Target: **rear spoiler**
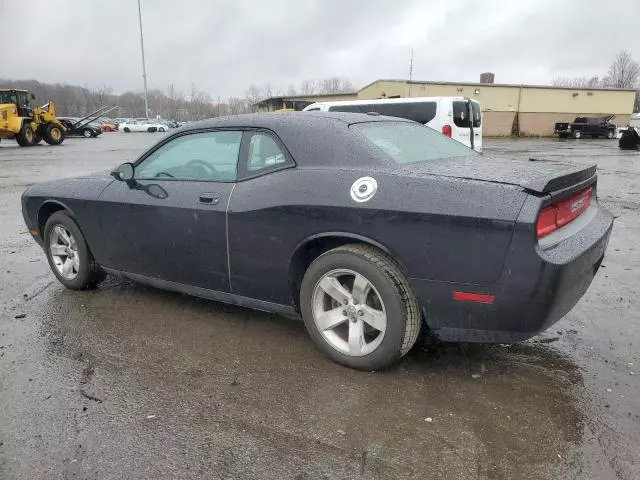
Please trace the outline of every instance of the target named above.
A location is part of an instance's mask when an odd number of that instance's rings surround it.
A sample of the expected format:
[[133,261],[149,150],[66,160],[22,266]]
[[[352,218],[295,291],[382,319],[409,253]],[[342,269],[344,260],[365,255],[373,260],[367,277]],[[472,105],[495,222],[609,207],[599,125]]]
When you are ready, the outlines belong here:
[[559,175],[556,173],[546,177],[542,176],[529,182],[525,182],[523,187],[530,192],[539,194],[544,193],[552,194],[579,186],[592,184],[596,177],[597,165],[593,164],[585,168],[569,170]]

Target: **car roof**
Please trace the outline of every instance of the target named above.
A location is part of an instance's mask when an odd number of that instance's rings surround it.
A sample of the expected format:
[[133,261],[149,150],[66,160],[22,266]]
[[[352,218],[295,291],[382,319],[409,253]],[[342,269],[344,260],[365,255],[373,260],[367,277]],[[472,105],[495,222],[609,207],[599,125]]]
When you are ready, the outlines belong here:
[[354,123],[377,121],[406,121],[395,117],[387,117],[363,113],[337,112],[308,112],[299,111],[293,112],[256,113],[225,116],[198,121],[190,125],[187,129],[195,129],[225,127],[247,127],[272,129],[281,127],[285,125],[299,125],[303,128],[314,128],[329,122],[345,124],[347,126]]
[[319,167],[336,166],[353,167],[384,166],[389,162],[381,152],[363,135],[349,128],[351,124],[374,122],[387,122],[416,123],[404,119],[370,114],[339,112],[317,112],[297,112],[259,113],[228,116],[199,121],[181,128],[179,132],[218,128],[253,128],[270,130],[284,143],[298,165],[304,167]]

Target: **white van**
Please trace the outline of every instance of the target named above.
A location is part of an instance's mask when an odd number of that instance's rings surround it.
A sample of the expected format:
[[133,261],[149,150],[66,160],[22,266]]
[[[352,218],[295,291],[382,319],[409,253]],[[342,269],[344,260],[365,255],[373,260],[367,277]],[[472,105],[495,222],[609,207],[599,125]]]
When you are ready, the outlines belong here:
[[482,150],[482,118],[480,105],[478,101],[462,97],[417,97],[413,98],[404,98],[326,102],[315,103],[306,107],[303,111],[331,111],[365,113],[370,112],[376,112],[380,114],[414,120],[442,133],[447,136],[479,152]]

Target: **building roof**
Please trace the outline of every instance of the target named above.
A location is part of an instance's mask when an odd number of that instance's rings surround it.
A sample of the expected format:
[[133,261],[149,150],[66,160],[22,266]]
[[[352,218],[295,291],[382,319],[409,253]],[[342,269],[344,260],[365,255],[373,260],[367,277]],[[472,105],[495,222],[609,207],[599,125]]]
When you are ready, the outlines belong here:
[[526,88],[541,89],[583,90],[590,91],[598,90],[615,91],[627,91],[625,92],[637,91],[633,88],[620,88],[598,87],[589,88],[587,87],[569,87],[546,85],[516,84],[483,83],[475,82],[457,82],[435,81],[420,81],[404,79],[377,79],[361,88],[360,91],[379,82],[393,82],[410,84],[415,85],[446,85],[467,86],[490,87]]
[[253,103],[253,105],[257,105],[268,102],[273,101],[280,101],[284,99],[289,100],[301,100],[303,101],[309,99],[328,97],[352,96],[357,95],[357,92],[341,92],[337,93],[324,93],[320,94],[300,95],[286,95],[272,96],[258,101]]

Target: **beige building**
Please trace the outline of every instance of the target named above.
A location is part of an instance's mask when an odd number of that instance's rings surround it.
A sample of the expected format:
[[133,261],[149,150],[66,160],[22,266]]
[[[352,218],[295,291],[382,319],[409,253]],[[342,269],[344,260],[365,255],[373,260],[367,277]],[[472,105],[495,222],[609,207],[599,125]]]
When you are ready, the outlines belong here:
[[634,106],[636,91],[628,89],[593,89],[541,86],[480,83],[425,82],[400,80],[377,80],[362,88],[357,94],[358,100],[397,97],[448,96],[462,96],[476,99],[481,103],[484,124],[483,133],[487,136],[504,136],[518,133],[523,136],[552,136],[555,122],[573,121],[576,116],[592,116],[615,115],[614,122],[620,126],[627,125]]
[[485,136],[506,136],[514,134],[524,136],[552,136],[555,122],[571,122],[578,116],[594,116],[615,115],[614,122],[619,126],[627,125],[634,106],[636,91],[628,89],[594,89],[486,83],[462,83],[395,80],[376,80],[355,93],[316,95],[283,96],[268,98],[256,104],[259,111],[273,111],[285,108],[300,110],[314,102],[375,99],[384,98],[438,96],[463,96],[478,100],[481,104],[483,115],[483,131]]

